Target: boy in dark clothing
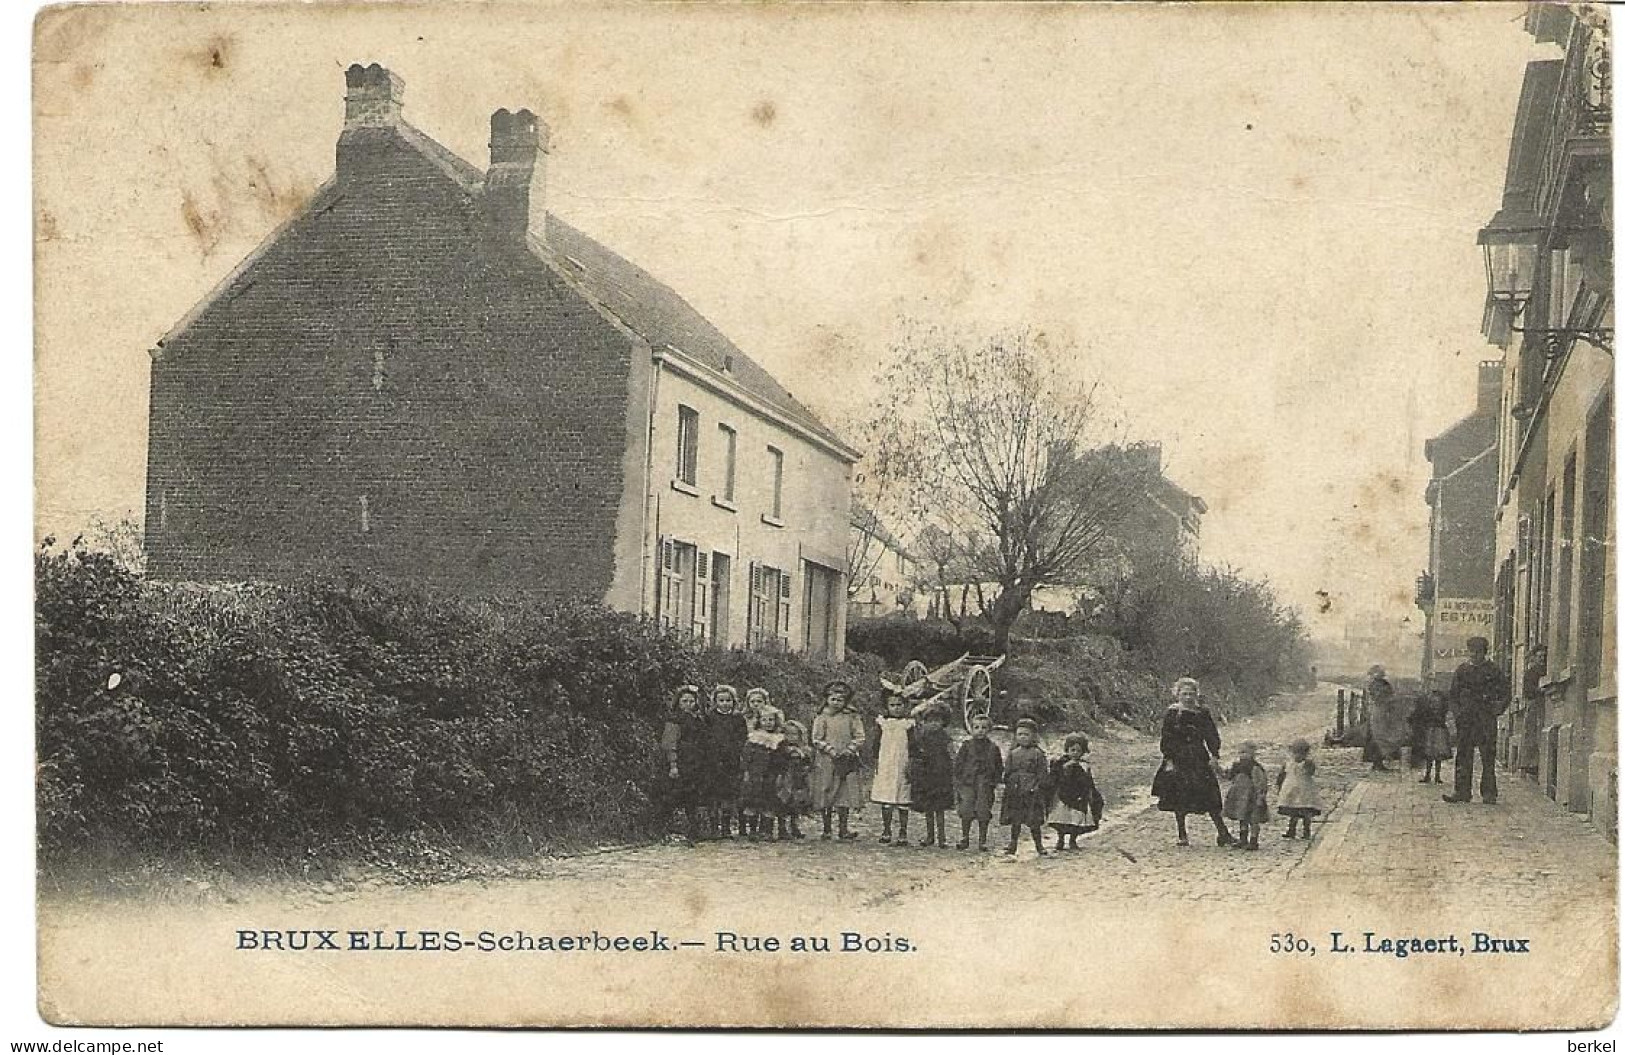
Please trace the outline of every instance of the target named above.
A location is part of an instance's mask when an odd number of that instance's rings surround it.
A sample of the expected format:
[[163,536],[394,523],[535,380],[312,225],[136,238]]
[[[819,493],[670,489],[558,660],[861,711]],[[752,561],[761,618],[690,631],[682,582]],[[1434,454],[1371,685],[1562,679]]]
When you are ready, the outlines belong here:
[[909,731],[909,777],[913,808],[924,816],[928,833],[919,846],[946,848],[945,811],[955,804],[954,779],[954,762],[949,738],[945,728],[945,709],[938,705],[923,711],[917,726]]
[[988,828],[991,821],[994,790],[1002,778],[1003,760],[998,746],[990,739],[991,719],[986,715],[977,715],[971,719],[968,738],[961,743],[954,764],[953,773],[956,803],[962,834],[956,848],[962,850],[968,849],[972,820],[978,824],[978,850],[986,852]]
[[1021,827],[1030,828],[1037,856],[1046,857],[1042,832],[1045,821],[1046,801],[1049,784],[1049,762],[1042,749],[1037,746],[1037,725],[1032,719],[1022,719],[1016,724],[1015,743],[1006,762],[1004,773],[1004,794],[1000,823],[1010,826],[1010,840],[1004,852],[1007,856],[1016,855]]

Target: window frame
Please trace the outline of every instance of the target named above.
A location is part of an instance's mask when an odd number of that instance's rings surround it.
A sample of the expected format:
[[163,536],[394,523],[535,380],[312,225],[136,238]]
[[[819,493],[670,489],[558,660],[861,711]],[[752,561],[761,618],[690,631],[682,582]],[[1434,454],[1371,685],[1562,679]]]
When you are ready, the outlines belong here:
[[763,521],[774,526],[783,526],[783,490],[785,471],[785,452],[780,448],[770,444],[766,448],[769,457],[771,477],[770,511],[763,513]]
[[698,482],[699,444],[698,440],[700,417],[698,410],[685,404],[677,404],[676,460],[673,479],[674,485],[679,483],[695,489]]
[[718,422],[718,430],[724,435],[723,468],[723,479],[720,494],[713,497],[718,504],[730,509],[735,508],[737,489],[737,468],[738,430],[726,422]]

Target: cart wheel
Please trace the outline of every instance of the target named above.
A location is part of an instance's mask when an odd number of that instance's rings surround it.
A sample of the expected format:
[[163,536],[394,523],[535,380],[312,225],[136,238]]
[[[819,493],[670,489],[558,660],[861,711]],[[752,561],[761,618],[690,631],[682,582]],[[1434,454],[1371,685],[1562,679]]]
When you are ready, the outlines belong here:
[[905,687],[925,678],[929,672],[927,668],[923,662],[916,659],[908,662],[902,671],[901,680]]
[[969,668],[961,685],[961,701],[965,727],[969,729],[972,718],[981,715],[992,717],[992,681],[991,672],[983,665],[976,665]]

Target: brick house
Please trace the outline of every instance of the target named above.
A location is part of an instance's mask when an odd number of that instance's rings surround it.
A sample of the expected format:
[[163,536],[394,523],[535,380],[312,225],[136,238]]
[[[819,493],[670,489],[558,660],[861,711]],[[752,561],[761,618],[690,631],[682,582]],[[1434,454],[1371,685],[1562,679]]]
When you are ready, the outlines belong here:
[[531,112],[499,110],[491,118],[490,165],[483,170],[450,152],[401,118],[402,80],[379,66],[350,66],[334,176],[153,348],[146,526],[150,573],[158,578],[203,581],[274,579],[337,566],[480,596],[515,591],[555,598],[594,598],[623,611],[646,613],[716,643],[787,647],[841,655],[851,468],[858,454],[671,289],[546,211],[547,126]]

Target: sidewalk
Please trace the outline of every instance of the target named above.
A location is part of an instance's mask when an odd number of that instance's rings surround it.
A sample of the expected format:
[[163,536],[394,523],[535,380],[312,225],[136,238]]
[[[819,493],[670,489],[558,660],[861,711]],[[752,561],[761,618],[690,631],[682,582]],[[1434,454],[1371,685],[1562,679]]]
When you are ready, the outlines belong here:
[[1404,890],[1408,896],[1429,895],[1445,904],[1478,898],[1487,908],[1544,910],[1560,905],[1614,909],[1616,850],[1583,815],[1570,813],[1541,795],[1531,782],[1502,772],[1498,804],[1450,804],[1440,799],[1452,783],[1421,785],[1414,770],[1402,769],[1388,774],[1362,772],[1327,819],[1312,848],[1293,871],[1293,881],[1370,897]]

